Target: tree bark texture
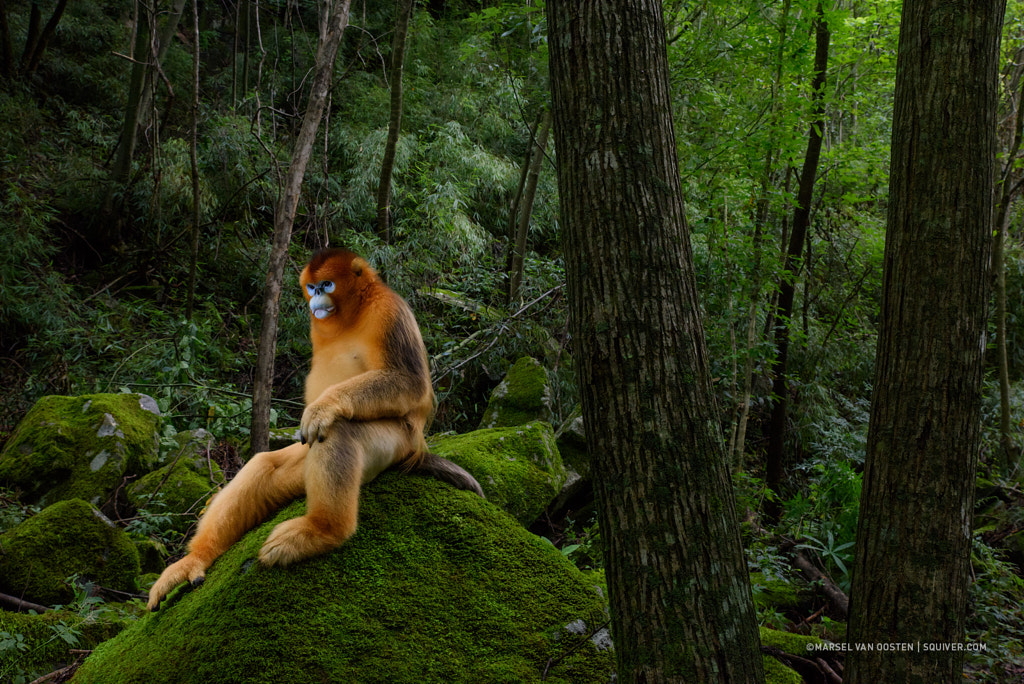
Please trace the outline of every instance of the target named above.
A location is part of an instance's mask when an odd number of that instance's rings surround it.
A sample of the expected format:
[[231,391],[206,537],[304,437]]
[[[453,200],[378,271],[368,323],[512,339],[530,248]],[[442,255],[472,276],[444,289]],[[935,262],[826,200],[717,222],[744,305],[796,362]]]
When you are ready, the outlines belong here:
[[392,178],[401,126],[403,106],[403,83],[404,59],[408,27],[413,7],[413,0],[398,0],[398,11],[392,52],[391,85],[391,107],[388,134],[385,146],[377,197],[377,234],[386,243],[390,243],[391,211],[391,194]]
[[[812,94],[814,119],[811,123],[793,218],[793,228],[786,253],[775,318],[775,336],[776,356],[772,365],[774,402],[769,425],[769,435],[766,459],[766,485],[777,494],[781,494],[787,422],[789,385],[788,380],[788,361],[791,320],[793,313],[797,277],[802,265],[802,257],[810,220],[810,210],[823,140],[825,121],[824,91],[826,82],[830,33],[824,14],[823,2],[818,2],[816,12],[817,16],[815,24],[816,40]],[[777,520],[781,512],[777,503],[770,500],[768,514],[772,519]]]
[[[982,367],[986,340],[987,268],[991,242],[999,47],[1005,1],[904,0],[900,30],[892,138],[890,190],[881,318],[852,590],[847,683],[952,682],[962,679],[962,651],[926,651],[923,644],[962,644],[969,579],[975,474],[979,450]],[[921,644],[920,651],[857,650],[857,644],[898,643]]]
[[261,329],[253,393],[253,402],[250,435],[250,445],[253,454],[267,450],[269,442],[270,404],[273,382],[274,359],[280,299],[292,229],[301,192],[301,186],[330,88],[337,52],[349,18],[350,0],[336,0],[323,10],[315,63],[315,73],[304,117],[295,143],[291,162],[275,212],[274,233],[264,291]]
[[682,195],[671,114],[666,46],[661,2],[649,0],[548,0],[550,67],[558,175],[576,363],[604,545],[619,682],[755,682],[763,680],[755,614],[739,534],[731,484],[711,386]]

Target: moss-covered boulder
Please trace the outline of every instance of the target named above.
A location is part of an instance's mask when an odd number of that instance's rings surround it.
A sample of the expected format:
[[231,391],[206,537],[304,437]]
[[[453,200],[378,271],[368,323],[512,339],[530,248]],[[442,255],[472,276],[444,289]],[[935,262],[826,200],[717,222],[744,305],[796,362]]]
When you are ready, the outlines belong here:
[[760,627],[760,638],[762,649],[767,653],[763,656],[766,684],[804,684],[805,678],[789,665],[807,669],[808,681],[825,681],[819,666],[813,663],[808,665],[806,661],[827,652],[814,650],[815,646],[824,643],[817,637],[799,635]]
[[197,473],[183,461],[178,460],[142,477],[128,489],[128,500],[138,510],[156,516],[167,516],[167,521],[161,528],[183,532],[196,522],[207,501],[217,489],[218,485],[211,481],[209,475]]
[[539,682],[546,667],[551,664],[546,681],[577,684],[608,682],[613,670],[613,652],[568,629],[580,619],[589,628],[605,620],[605,601],[583,575],[548,542],[531,534],[490,502],[431,479],[386,472],[363,489],[359,528],[354,537],[333,552],[284,568],[265,568],[254,559],[275,524],[304,512],[305,502],[297,502],[243,538],[212,566],[203,585],[192,591],[177,590],[160,609],[96,649],[76,675],[73,682],[115,684],[123,682],[229,684],[350,682],[395,684],[433,682]]
[[51,611],[38,615],[0,611],[0,642],[7,641],[7,648],[0,648],[0,682],[33,681],[41,676],[75,661],[76,657],[70,653],[70,649],[88,650],[117,634],[127,623],[126,619],[110,611],[104,611],[99,617],[95,614],[84,615],[68,611]]
[[207,473],[217,479],[220,473],[220,467],[210,459],[210,451],[215,446],[217,441],[213,434],[202,428],[177,433],[173,438],[175,445],[165,457],[169,462],[179,461],[199,474]]
[[447,458],[466,468],[480,483],[489,501],[505,509],[525,526],[529,526],[560,491],[568,475],[555,444],[553,430],[548,423],[538,421],[517,427],[485,429],[461,435],[434,437],[430,443],[431,451]]
[[577,473],[583,478],[590,478],[590,461],[583,423],[581,408],[577,407],[556,431],[556,441],[559,451],[566,466]]
[[140,571],[139,554],[130,538],[86,501],[71,499],[53,504],[0,536],[0,591],[48,605],[69,603],[74,597],[74,590],[64,580],[77,573],[80,582],[90,581],[106,588],[130,592],[136,590],[136,579]]
[[269,431],[269,445],[268,450],[272,451],[283,448],[300,441],[300,427],[296,426],[281,428],[274,428]]
[[480,424],[481,429],[518,426],[537,420],[550,422],[552,417],[552,394],[545,369],[537,360],[523,356],[509,370],[505,377],[493,391]]
[[76,397],[47,396],[37,402],[17,427],[0,454],[0,485],[20,490],[24,501],[46,505],[64,499],[77,498],[102,506],[127,475],[144,475],[156,464],[158,453],[159,410],[153,398],[138,394],[95,394]]

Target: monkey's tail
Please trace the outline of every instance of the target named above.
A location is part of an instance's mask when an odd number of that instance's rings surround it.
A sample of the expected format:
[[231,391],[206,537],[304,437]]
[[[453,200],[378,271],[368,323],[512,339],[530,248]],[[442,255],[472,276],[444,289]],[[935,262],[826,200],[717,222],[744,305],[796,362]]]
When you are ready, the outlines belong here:
[[468,472],[460,466],[449,460],[435,454],[424,451],[416,457],[407,460],[399,467],[406,472],[419,475],[428,476],[449,484],[459,489],[474,492],[482,498],[486,498],[478,481]]

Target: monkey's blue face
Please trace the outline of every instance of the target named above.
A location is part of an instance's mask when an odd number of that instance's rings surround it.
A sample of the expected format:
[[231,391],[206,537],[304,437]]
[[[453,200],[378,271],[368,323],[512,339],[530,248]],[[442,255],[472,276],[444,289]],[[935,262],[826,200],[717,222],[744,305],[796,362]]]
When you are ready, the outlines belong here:
[[333,281],[326,280],[315,284],[311,283],[306,285],[306,290],[310,297],[309,302],[309,307],[313,315],[318,319],[323,319],[329,316],[336,310],[333,301],[329,295],[335,290],[335,285]]

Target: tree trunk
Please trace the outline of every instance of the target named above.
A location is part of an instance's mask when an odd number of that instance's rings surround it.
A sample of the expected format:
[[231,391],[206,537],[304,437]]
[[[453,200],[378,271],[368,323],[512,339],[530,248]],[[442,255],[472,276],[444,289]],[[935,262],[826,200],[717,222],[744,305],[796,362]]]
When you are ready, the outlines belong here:
[[[766,485],[777,494],[781,494],[788,406],[788,358],[791,318],[793,314],[796,280],[801,264],[810,216],[811,203],[823,139],[825,110],[824,99],[830,35],[822,4],[819,0],[816,11],[816,43],[812,89],[814,119],[810,127],[807,148],[801,174],[796,206],[794,210],[792,231],[785,260],[775,318],[775,334],[776,356],[772,366],[774,402],[770,419],[766,471]],[[780,512],[777,502],[769,501],[768,512],[770,518],[777,519]]]
[[137,3],[136,32],[133,50],[127,102],[124,117],[111,171],[111,181],[103,206],[104,219],[99,241],[105,245],[121,239],[121,220],[119,203],[115,197],[117,191],[129,183],[132,163],[137,145],[139,131],[145,128],[153,98],[155,76],[174,36],[184,8],[185,0],[175,0],[167,21],[156,42],[153,41],[153,34],[157,29],[156,13],[145,3]]
[[1015,161],[1024,141],[1024,89],[1016,104],[1014,138],[1006,158],[998,189],[999,201],[994,223],[992,267],[995,275],[996,337],[996,348],[1000,397],[1000,417],[999,428],[1004,470],[1006,474],[1012,473],[1015,466],[1014,448],[1011,426],[1009,359],[1007,344],[1007,308],[1005,247],[1008,231],[1010,209],[1016,190],[1014,183],[1014,173]]
[[200,72],[200,39],[198,9],[197,0],[192,0],[193,26],[193,79],[192,122],[190,148],[190,161],[193,199],[191,249],[186,312],[186,319],[191,320],[194,307],[195,286],[198,268],[198,260],[200,229],[200,199],[198,157],[198,131]]
[[[980,418],[992,221],[999,49],[1004,2],[904,0],[900,29],[892,135],[890,190],[880,326],[851,599],[846,676],[847,683],[954,682],[962,678],[964,627],[968,593],[975,479],[980,443]],[[911,651],[859,650],[858,644],[910,643]],[[936,644],[953,650],[927,650],[925,644]]]
[[12,76],[13,66],[13,49],[10,34],[10,29],[7,16],[7,11],[5,0],[0,0],[0,77],[8,78]]
[[378,186],[377,203],[377,234],[386,243],[390,243],[391,210],[390,203],[393,170],[401,127],[403,104],[403,85],[404,57],[408,27],[413,4],[413,0],[398,0],[398,11],[393,46],[391,72],[391,110],[388,134],[383,157],[380,181]]
[[763,680],[756,621],[709,370],[681,189],[672,120],[662,3],[655,0],[547,0],[552,102],[569,293],[579,383],[604,545],[619,682],[755,682]]
[[288,248],[306,166],[308,162],[330,88],[336,56],[349,16],[350,0],[334,0],[329,7],[324,8],[316,54],[316,70],[305,114],[294,147],[292,159],[275,212],[274,234],[264,291],[262,321],[254,385],[250,441],[252,454],[267,450],[269,442],[270,403],[271,398],[279,305]]
[[[23,60],[22,77],[30,77],[37,69],[50,38],[52,37],[69,0],[58,0],[49,20],[42,30],[38,35],[32,35],[27,43]],[[33,12],[37,12],[37,6],[33,3]]]
[[551,123],[551,112],[546,110],[539,125],[522,199],[518,204],[518,222],[509,272],[509,291],[507,300],[510,306],[517,296],[522,280],[528,232],[540,172],[545,156],[545,150]]
[[767,228],[770,208],[769,189],[774,172],[780,111],[779,98],[782,85],[782,79],[791,0],[784,0],[780,18],[778,44],[776,49],[775,64],[771,93],[769,138],[760,190],[761,195],[755,204],[754,223],[754,261],[747,316],[746,355],[744,362],[744,375],[734,440],[730,452],[730,463],[736,467],[742,467],[753,386],[754,350],[757,343],[757,315],[762,283],[762,261],[764,234]]

